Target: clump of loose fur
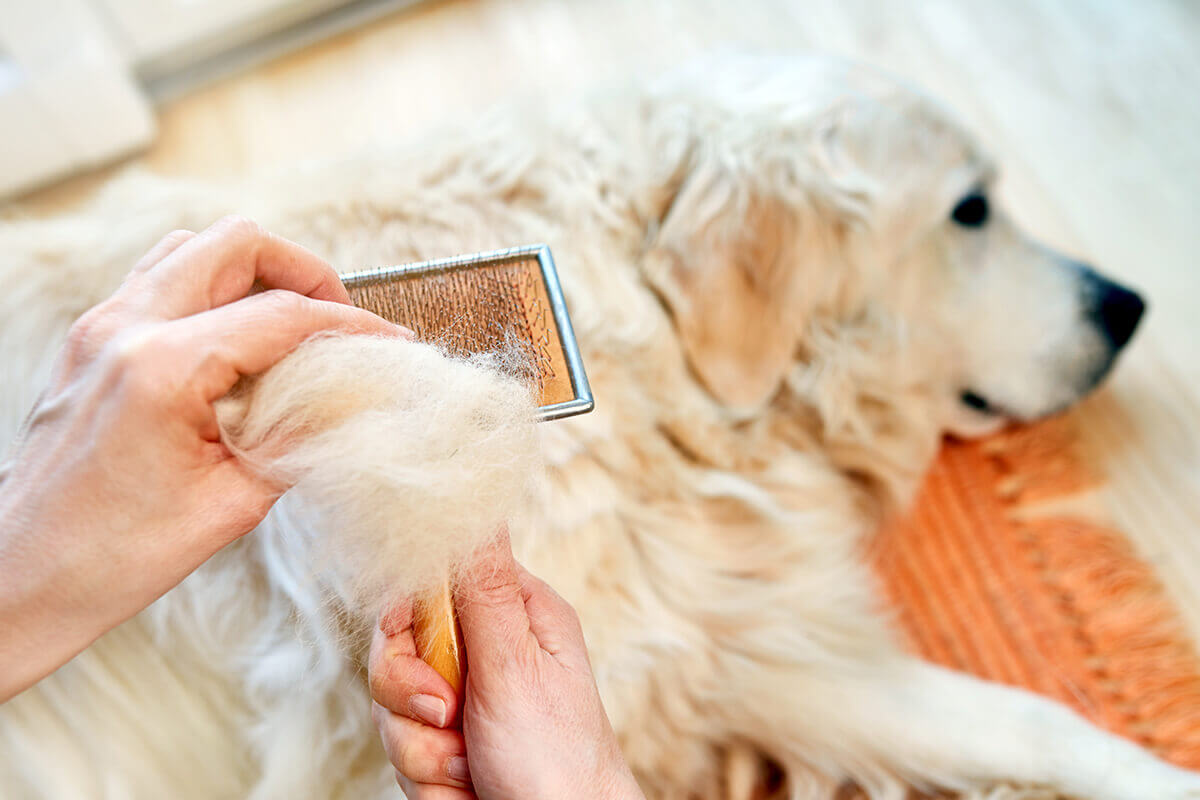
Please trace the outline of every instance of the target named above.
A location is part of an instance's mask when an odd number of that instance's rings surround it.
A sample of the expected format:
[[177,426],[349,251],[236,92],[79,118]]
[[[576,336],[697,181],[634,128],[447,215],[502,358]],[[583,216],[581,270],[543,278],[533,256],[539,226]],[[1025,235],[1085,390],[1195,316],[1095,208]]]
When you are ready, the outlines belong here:
[[292,487],[287,502],[301,505],[312,527],[309,551],[315,573],[354,613],[373,614],[392,598],[428,590],[496,533],[499,525],[517,514],[532,495],[541,467],[534,425],[534,401],[529,387],[515,377],[502,354],[454,359],[433,346],[403,340],[330,334],[309,340],[263,375],[248,379],[218,405],[218,415],[226,444],[266,475]]

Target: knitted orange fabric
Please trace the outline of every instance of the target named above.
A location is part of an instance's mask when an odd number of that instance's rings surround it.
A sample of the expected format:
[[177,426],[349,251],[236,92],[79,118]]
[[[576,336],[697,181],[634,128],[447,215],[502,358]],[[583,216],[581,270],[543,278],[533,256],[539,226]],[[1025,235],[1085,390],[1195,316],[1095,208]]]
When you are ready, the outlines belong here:
[[1175,764],[1200,770],[1200,659],[1149,565],[1138,559],[1122,534],[1062,512],[1033,513],[1033,509],[1095,487],[1100,479],[1076,453],[1070,417],[1008,431],[976,442],[947,441],[911,512],[886,528],[872,546],[871,558],[913,652],[934,662],[1003,683],[1024,687],[1068,704],[1099,725],[1138,742]]

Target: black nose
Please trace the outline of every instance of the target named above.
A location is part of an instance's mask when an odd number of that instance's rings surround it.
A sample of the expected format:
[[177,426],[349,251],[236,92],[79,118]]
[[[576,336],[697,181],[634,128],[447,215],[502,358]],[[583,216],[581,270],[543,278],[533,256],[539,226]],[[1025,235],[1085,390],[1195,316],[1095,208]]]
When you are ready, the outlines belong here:
[[1121,348],[1129,341],[1137,327],[1145,311],[1145,302],[1136,292],[1092,273],[1092,284],[1090,293],[1092,302],[1090,313],[1115,350]]

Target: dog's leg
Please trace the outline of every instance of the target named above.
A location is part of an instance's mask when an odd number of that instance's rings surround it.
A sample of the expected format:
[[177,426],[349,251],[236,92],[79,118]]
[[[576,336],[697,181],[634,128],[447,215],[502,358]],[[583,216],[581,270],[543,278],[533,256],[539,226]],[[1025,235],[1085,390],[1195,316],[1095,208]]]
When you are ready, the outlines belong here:
[[835,778],[855,778],[876,797],[900,797],[899,782],[968,792],[1002,784],[1044,788],[1085,800],[1200,800],[1200,776],[1168,765],[1132,743],[1099,729],[1066,707],[1026,691],[998,685],[912,659],[887,657],[880,663],[842,670],[840,677],[823,668],[820,675],[760,675],[742,686],[742,709],[751,710],[741,721],[756,727],[762,748],[798,768],[812,767]]
[[1200,800],[1200,776],[1172,767],[1130,742],[1100,730],[1066,707],[1023,690],[1005,687],[911,659],[897,659],[870,674],[831,685],[822,702],[833,726],[847,742],[875,753],[880,761],[905,779],[955,789],[970,789],[1000,782],[1039,786],[1088,800]]

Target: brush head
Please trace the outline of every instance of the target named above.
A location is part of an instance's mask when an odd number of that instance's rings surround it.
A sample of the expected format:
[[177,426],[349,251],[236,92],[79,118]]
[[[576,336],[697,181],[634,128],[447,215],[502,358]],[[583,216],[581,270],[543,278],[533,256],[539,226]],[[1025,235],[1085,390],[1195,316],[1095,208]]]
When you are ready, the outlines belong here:
[[521,247],[406,265],[367,270],[342,276],[354,304],[413,330],[420,340],[437,344],[452,355],[518,351],[538,400],[538,416],[542,419],[556,419],[588,412],[594,404],[550,251],[544,244]]

